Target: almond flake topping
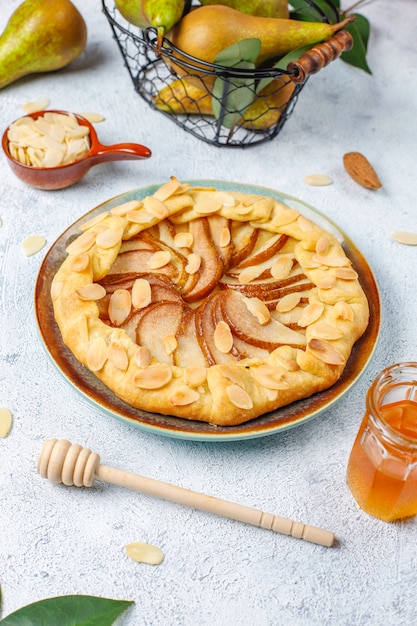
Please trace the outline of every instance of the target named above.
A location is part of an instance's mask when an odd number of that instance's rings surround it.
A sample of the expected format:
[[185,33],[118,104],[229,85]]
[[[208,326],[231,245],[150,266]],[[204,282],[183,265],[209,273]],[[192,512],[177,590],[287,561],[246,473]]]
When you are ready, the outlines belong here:
[[320,302],[314,302],[316,303],[311,303],[305,307],[303,314],[301,318],[297,324],[301,327],[305,327],[315,322],[319,319],[322,314],[324,310],[324,304]]
[[350,265],[350,260],[345,256],[328,256],[319,254],[315,254],[312,260],[325,266],[330,267],[341,267]]
[[183,385],[178,388],[170,395],[169,399],[172,405],[177,406],[183,406],[191,404],[199,399],[200,396],[198,392],[185,385]]
[[235,198],[230,194],[226,192],[220,191],[219,190],[216,194],[216,199],[221,202],[223,206],[234,207],[235,205]]
[[309,219],[302,215],[300,215],[297,219],[298,224],[300,229],[304,232],[314,230],[314,226],[313,224]]
[[71,257],[70,264],[71,270],[75,272],[81,272],[88,268],[90,262],[89,255],[85,252],[83,252],[72,258]]
[[157,547],[151,544],[139,542],[134,542],[125,546],[126,554],[134,561],[140,563],[145,563],[151,565],[159,565],[164,559],[164,555],[162,551]]
[[63,281],[58,281],[54,280],[52,283],[51,288],[51,296],[53,300],[57,299],[61,295],[63,288],[64,284]]
[[245,389],[238,385],[232,384],[226,388],[226,392],[228,397],[232,404],[239,408],[247,410],[253,408],[253,402],[250,396]]
[[222,208],[223,202],[215,195],[209,197],[205,196],[200,198],[195,202],[194,207],[195,212],[201,215],[209,215],[217,212]]
[[101,213],[100,213],[82,224],[83,225],[79,226],[79,230],[84,231],[85,231],[98,224],[104,220],[105,218],[109,216],[109,212],[105,211]]
[[175,350],[177,347],[177,340],[175,336],[176,335],[169,335],[162,338],[162,341],[164,345],[164,349],[167,356],[171,355]]
[[283,390],[289,388],[289,384],[282,379],[283,375],[279,369],[269,365],[262,365],[255,369],[255,377],[258,383],[262,386],[266,388],[278,390]]
[[272,277],[278,280],[283,279],[288,277],[291,271],[293,266],[293,262],[292,258],[286,255],[279,255],[273,262],[271,269],[271,273]]
[[89,369],[94,372],[101,370],[105,363],[107,359],[107,344],[103,337],[98,337],[89,342],[86,355],[86,364]]
[[82,315],[79,320],[78,330],[79,332],[80,338],[83,343],[88,343],[89,339],[89,328],[88,319],[87,315]]
[[239,283],[243,284],[247,284],[259,277],[265,269],[260,265],[252,265],[254,266],[249,266],[245,268],[240,271],[238,277]]
[[117,206],[110,210],[113,215],[126,216],[130,212],[139,209],[143,205],[142,201],[136,200],[132,200]]
[[335,340],[340,338],[343,336],[343,332],[337,327],[324,321],[320,321],[311,327],[311,337],[328,340]]
[[143,201],[144,208],[152,215],[162,220],[169,214],[168,210],[164,203],[155,196],[146,196]]
[[3,438],[7,436],[10,432],[12,427],[13,420],[11,411],[6,407],[0,407],[0,437]]
[[151,366],[141,370],[135,375],[134,382],[138,387],[149,390],[158,389],[166,385],[172,379],[172,372],[170,367],[162,366]]
[[131,309],[131,295],[129,291],[125,289],[116,289],[111,296],[109,301],[108,312],[110,320],[115,326],[119,326],[126,320],[130,313]]
[[112,363],[115,367],[123,371],[127,370],[129,363],[128,356],[124,347],[111,342],[108,348],[107,355],[108,361]]
[[354,312],[351,306],[347,302],[343,301],[339,301],[334,305],[334,309],[333,309],[335,317],[344,320],[353,321],[354,317]]
[[102,298],[106,295],[106,291],[104,287],[97,283],[89,283],[78,288],[76,291],[77,296],[84,301],[94,300],[92,301],[98,300]]
[[143,209],[136,209],[128,212],[125,217],[128,221],[132,223],[141,224],[150,224],[155,218]]
[[188,386],[195,387],[203,384],[206,380],[207,376],[207,371],[205,367],[199,366],[188,366],[183,370],[184,377],[184,381]]
[[301,294],[297,293],[298,292],[294,292],[286,295],[279,300],[276,306],[276,310],[281,313],[289,312],[297,306],[300,302],[301,298]]
[[146,307],[152,302],[151,287],[149,281],[143,278],[137,278],[132,287],[131,296],[132,306],[136,309],[141,309]]
[[188,232],[179,232],[175,234],[174,241],[175,245],[179,248],[191,248],[193,244],[194,240],[192,233]]
[[120,243],[122,238],[124,229],[122,228],[113,229],[113,227],[99,233],[96,238],[96,245],[104,249],[108,249]]
[[167,250],[156,251],[152,256],[149,261],[149,269],[159,269],[163,267],[168,264],[171,260],[171,253]]
[[152,354],[150,350],[145,346],[139,346],[135,353],[134,358],[136,363],[139,368],[145,368],[149,366],[152,360]]
[[83,252],[87,252],[94,244],[96,239],[97,233],[90,230],[85,232],[75,239],[66,249],[67,254],[77,255]]
[[234,367],[228,364],[220,364],[219,369],[222,375],[223,376],[228,379],[232,382],[238,385],[243,387],[243,381],[240,372]]
[[313,338],[308,342],[308,347],[313,354],[319,359],[325,363],[332,365],[345,365],[345,359],[341,353],[325,341],[317,338]]
[[328,290],[326,289],[331,289],[336,283],[336,276],[328,274],[329,275],[323,276],[316,281],[316,285],[319,289]]
[[359,277],[357,273],[353,268],[349,267],[339,267],[341,268],[336,268],[334,271],[334,275],[338,278],[344,280],[355,280]]
[[179,181],[175,176],[171,176],[169,181],[160,187],[153,195],[153,197],[162,202],[163,202],[169,198],[178,190],[181,185]]
[[194,274],[200,269],[201,263],[201,257],[199,254],[195,253],[191,253],[187,258],[187,263],[185,269],[185,271],[189,274]]
[[249,312],[256,317],[260,325],[265,325],[269,322],[271,318],[271,314],[268,308],[259,298],[255,297],[244,297],[243,300]]
[[230,328],[226,322],[221,321],[216,324],[214,335],[214,342],[216,347],[220,352],[225,353],[229,353],[233,346],[233,336],[231,332]]
[[273,218],[272,222],[274,226],[282,226],[290,223],[296,220],[300,215],[298,211],[294,209],[284,209]]
[[324,235],[322,235],[317,241],[315,249],[318,255],[326,255],[329,250],[330,244],[328,237]]
[[219,242],[220,247],[226,247],[230,244],[231,240],[231,233],[229,228],[225,227],[221,231],[220,235]]

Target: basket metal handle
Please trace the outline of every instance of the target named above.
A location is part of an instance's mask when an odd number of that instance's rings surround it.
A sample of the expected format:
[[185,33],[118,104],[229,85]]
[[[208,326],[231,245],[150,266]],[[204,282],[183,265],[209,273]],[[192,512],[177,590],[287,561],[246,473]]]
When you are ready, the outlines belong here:
[[301,56],[298,61],[289,63],[287,67],[291,80],[296,83],[303,83],[309,75],[316,73],[326,66],[331,62],[336,59],[344,52],[350,50],[353,46],[353,37],[347,30],[341,30],[325,42],[315,46]]

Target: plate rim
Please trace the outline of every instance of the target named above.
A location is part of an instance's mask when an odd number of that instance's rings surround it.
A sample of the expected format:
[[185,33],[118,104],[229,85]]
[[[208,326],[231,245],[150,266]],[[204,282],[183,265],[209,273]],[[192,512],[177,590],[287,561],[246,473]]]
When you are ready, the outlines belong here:
[[[62,243],[78,226],[98,213],[127,201],[134,195],[141,198],[152,193],[164,183],[153,183],[118,194],[102,202],[77,219],[63,231],[47,251],[39,270],[35,286],[34,301],[35,315],[39,337],[44,349],[61,376],[96,409],[111,417],[134,426],[145,432],[190,441],[230,442],[252,439],[281,433],[305,423],[327,411],[347,393],[358,381],[368,367],[378,343],[381,325],[381,301],[379,288],[375,277],[365,257],[346,233],[330,218],[307,202],[284,192],[263,186],[223,180],[204,179],[188,179],[180,182],[203,187],[214,187],[246,193],[261,193],[278,200],[297,205],[312,213],[316,222],[323,222],[326,229],[330,226],[333,234],[358,257],[367,269],[367,279],[372,282],[376,299],[370,307],[370,320],[367,328],[362,336],[354,345],[352,351],[370,330],[372,320],[373,342],[361,367],[332,399],[298,419],[293,419],[289,422],[284,422],[278,418],[256,428],[258,424],[276,413],[285,411],[286,406],[239,425],[223,427],[216,427],[204,422],[190,421],[172,416],[159,416],[178,424],[184,424],[185,430],[141,421],[140,415],[133,417],[117,412],[97,401],[77,385],[60,367],[46,338],[42,325],[41,305],[52,307],[52,302],[43,302],[45,271],[52,258]],[[338,381],[328,389],[313,395],[314,399],[322,397],[330,390],[337,389],[342,383],[346,369]],[[106,392],[119,402],[124,403],[100,381],[96,379],[98,386],[103,386]],[[305,398],[288,405],[292,407],[308,402],[310,398]],[[62,344],[70,357],[76,361],[70,350]],[[151,417],[160,415],[139,411]],[[198,428],[198,424],[202,430],[193,430],[189,427]],[[77,361],[78,366],[84,370],[83,366]],[[63,255],[58,260],[62,263]],[[352,359],[352,352],[348,361]]]

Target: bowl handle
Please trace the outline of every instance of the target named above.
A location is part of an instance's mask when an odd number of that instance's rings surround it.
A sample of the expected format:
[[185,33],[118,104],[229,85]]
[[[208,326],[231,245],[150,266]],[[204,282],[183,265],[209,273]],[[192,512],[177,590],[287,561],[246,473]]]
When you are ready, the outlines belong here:
[[109,145],[104,145],[99,143],[94,147],[92,155],[89,158],[92,166],[100,163],[112,161],[145,159],[151,156],[151,150],[144,145],[132,143],[124,143]]

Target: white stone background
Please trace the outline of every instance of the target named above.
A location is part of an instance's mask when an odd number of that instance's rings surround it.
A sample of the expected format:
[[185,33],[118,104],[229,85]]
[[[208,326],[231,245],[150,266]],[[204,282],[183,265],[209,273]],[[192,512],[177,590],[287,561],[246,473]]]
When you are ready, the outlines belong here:
[[[415,623],[417,571],[416,520],[387,524],[360,511],[345,485],[346,462],[364,410],[365,393],[379,370],[400,360],[417,360],[416,299],[416,249],[392,242],[393,230],[417,231],[416,202],[417,91],[415,30],[417,10],[416,0],[370,0],[360,11],[370,19],[372,29],[368,57],[373,76],[337,61],[309,80],[287,125],[274,141],[243,151],[205,145],[150,108],[135,92],[98,0],[74,0],[88,24],[88,44],[82,56],[63,71],[24,78],[0,91],[0,128],[21,115],[23,103],[48,97],[53,108],[102,113],[107,120],[96,128],[103,143],[134,141],[149,145],[154,155],[147,161],[103,164],[92,169],[81,183],[60,192],[44,192],[24,185],[11,172],[4,158],[0,158],[0,215],[4,224],[0,230],[0,406],[10,407],[15,421],[10,436],[0,441],[0,582],[2,593],[1,617],[31,602],[63,594],[88,594],[136,602],[118,621],[121,626],[224,625],[252,626],[405,625]],[[165,181],[173,174],[180,179],[207,178],[244,182],[275,188],[305,200],[334,220],[354,241],[368,261],[379,284],[383,312],[380,339],[368,368],[354,387],[324,414],[293,429],[260,439],[212,443],[168,438],[141,430],[100,412],[63,379],[44,351],[35,323],[33,296],[36,277],[45,252],[68,226],[99,203],[121,193],[152,183]],[[108,485],[98,485],[93,490],[59,487],[42,480],[34,470],[42,442],[49,437],[67,438],[99,452],[104,463],[333,530],[339,541],[328,549]],[[384,185],[374,193],[354,183],[343,170],[342,154],[354,150],[364,153],[374,165]],[[131,562],[123,548],[131,541],[147,541],[161,547],[166,559],[157,567]],[[35,256],[25,257],[20,243],[31,234],[44,235],[48,245]],[[307,187],[304,176],[323,172],[334,180],[329,187]],[[1,1],[0,28],[19,4],[17,0]]]

